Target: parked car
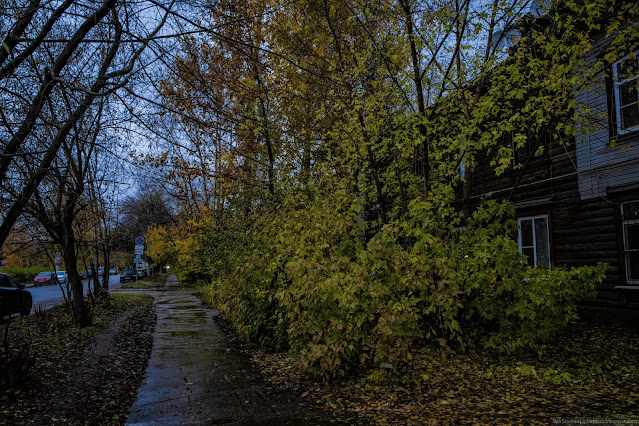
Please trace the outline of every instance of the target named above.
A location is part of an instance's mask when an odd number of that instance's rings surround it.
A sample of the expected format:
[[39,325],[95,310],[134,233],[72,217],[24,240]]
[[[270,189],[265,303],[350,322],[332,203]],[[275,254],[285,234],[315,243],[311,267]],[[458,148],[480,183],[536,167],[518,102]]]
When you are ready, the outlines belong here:
[[40,272],[34,279],[34,287],[45,285],[54,284],[56,279],[57,279],[56,274],[52,272]]
[[92,277],[92,271],[91,269],[87,269],[87,276],[88,278]]
[[103,267],[99,267],[98,272],[98,277],[101,277],[104,273],[104,269]]
[[130,281],[135,281],[136,279],[136,270],[134,269],[125,269],[120,276],[120,282],[123,283]]
[[117,269],[115,268],[110,268],[109,271],[109,275],[116,275],[117,273]]
[[32,295],[26,290],[24,285],[18,283],[12,276],[0,272],[0,321],[7,315],[11,315],[17,313],[23,316],[29,315],[32,307]]
[[56,274],[58,280],[60,284],[65,284],[67,279],[67,275],[66,271],[58,271]]

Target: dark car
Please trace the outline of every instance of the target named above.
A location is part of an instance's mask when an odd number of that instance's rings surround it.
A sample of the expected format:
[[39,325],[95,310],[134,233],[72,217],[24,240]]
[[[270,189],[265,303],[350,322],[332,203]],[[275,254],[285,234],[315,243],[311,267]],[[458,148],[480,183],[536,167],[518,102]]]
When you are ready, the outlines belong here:
[[134,281],[136,278],[136,270],[134,269],[125,269],[120,276],[120,283],[124,283],[128,281]]
[[34,287],[37,287],[39,285],[46,285],[53,284],[56,282],[57,278],[56,274],[53,272],[40,272],[34,279]]
[[17,313],[23,316],[29,315],[32,307],[32,295],[25,289],[24,285],[20,284],[12,277],[6,274],[0,273],[0,321],[7,315],[11,315]]

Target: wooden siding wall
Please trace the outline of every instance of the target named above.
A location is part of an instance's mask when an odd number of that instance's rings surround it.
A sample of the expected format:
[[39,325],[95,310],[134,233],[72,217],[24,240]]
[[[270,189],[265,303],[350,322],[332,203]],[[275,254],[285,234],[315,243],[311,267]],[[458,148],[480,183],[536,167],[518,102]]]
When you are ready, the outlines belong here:
[[[598,71],[598,79],[577,95],[577,110],[583,119],[587,108],[590,125],[581,120],[577,123],[576,141],[563,147],[556,141],[549,141],[544,157],[533,159],[525,170],[511,169],[499,176],[495,175],[487,156],[478,159],[478,163],[470,175],[470,206],[476,206],[483,197],[506,199],[510,196],[519,217],[548,214],[552,265],[579,266],[606,262],[609,266],[606,278],[599,288],[599,299],[613,303],[639,301],[639,289],[614,289],[626,283],[620,212],[620,203],[625,200],[639,199],[639,132],[616,135],[615,112],[611,116],[611,110],[615,105],[611,89],[611,69],[602,67]],[[599,57],[610,42],[610,38],[600,37],[586,59],[586,69],[593,69]],[[521,172],[521,180],[517,188],[512,190]]]
[[[549,141],[545,155],[533,159],[523,172],[520,184],[514,192],[511,200],[519,217],[546,213],[549,217],[551,248],[551,260],[554,265],[576,266],[585,265],[593,265],[599,262],[608,263],[609,267],[605,282],[600,287],[600,298],[617,302],[619,295],[611,289],[624,280],[623,270],[620,276],[620,256],[618,248],[619,234],[617,214],[618,204],[602,198],[582,199],[579,192],[576,147],[574,142],[564,146],[557,141]],[[495,174],[489,163],[489,156],[478,159],[477,167],[473,170],[471,185],[471,202],[475,207],[482,198],[488,196],[499,200],[507,199],[522,169],[512,169],[499,176]]]
[[[614,109],[614,99],[610,85],[606,86],[606,78],[610,76],[610,69],[600,69],[597,80],[575,96],[581,113],[578,125],[576,152],[579,175],[579,189],[582,199],[587,199],[606,196],[609,188],[639,182],[639,132],[619,135],[614,138],[614,146],[611,145],[611,126],[616,128],[616,123],[609,120],[609,105]],[[597,58],[609,42],[611,38],[601,38],[595,44],[586,59],[586,67],[595,67]],[[585,125],[582,120],[588,117],[591,121],[591,125]],[[587,117],[583,107],[589,108],[589,112]]]

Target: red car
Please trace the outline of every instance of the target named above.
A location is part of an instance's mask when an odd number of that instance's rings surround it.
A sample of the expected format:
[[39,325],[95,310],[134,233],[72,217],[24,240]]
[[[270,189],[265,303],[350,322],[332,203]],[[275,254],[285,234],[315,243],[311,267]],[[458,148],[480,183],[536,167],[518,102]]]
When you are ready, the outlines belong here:
[[34,286],[54,284],[56,278],[56,274],[52,272],[40,272],[34,279]]

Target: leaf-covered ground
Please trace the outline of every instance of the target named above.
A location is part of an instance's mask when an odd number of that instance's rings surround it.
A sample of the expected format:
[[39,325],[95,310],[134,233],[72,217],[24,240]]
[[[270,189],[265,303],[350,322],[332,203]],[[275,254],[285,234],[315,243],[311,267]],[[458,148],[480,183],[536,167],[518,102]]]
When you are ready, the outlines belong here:
[[[83,329],[75,326],[66,310],[62,307],[12,322],[9,328],[10,356],[2,358],[4,363],[13,367],[10,376],[4,375],[4,381],[0,394],[0,424],[50,424],[54,423],[83,424],[117,424],[125,421],[145,372],[152,346],[152,336],[155,323],[155,310],[151,296],[136,295],[113,295],[113,303],[96,305],[93,311],[95,326]],[[7,381],[12,377],[14,382],[10,388]]]
[[443,349],[423,348],[410,364],[377,380],[359,376],[328,384],[310,381],[299,374],[285,354],[252,353],[252,358],[269,380],[278,387],[295,389],[306,398],[336,413],[343,422],[365,424],[475,424],[550,423],[559,419],[639,420],[639,333],[636,329],[588,322],[572,324],[552,341],[534,351],[530,350],[508,355],[478,350],[456,353]]

